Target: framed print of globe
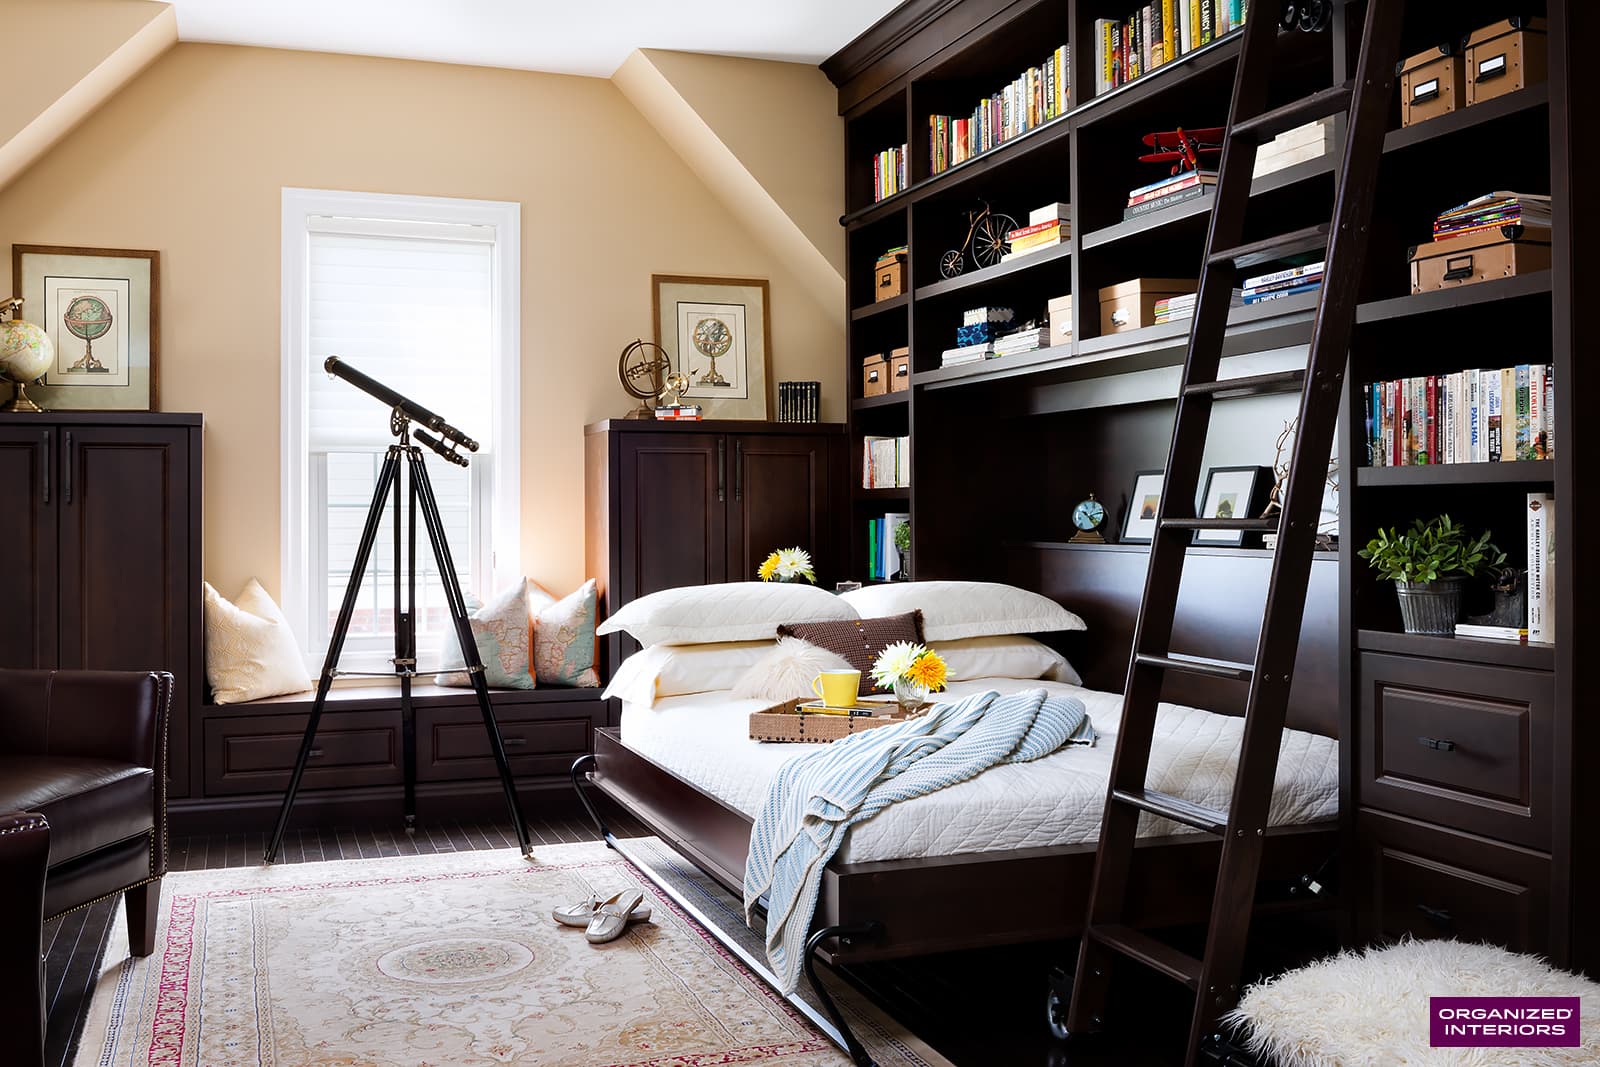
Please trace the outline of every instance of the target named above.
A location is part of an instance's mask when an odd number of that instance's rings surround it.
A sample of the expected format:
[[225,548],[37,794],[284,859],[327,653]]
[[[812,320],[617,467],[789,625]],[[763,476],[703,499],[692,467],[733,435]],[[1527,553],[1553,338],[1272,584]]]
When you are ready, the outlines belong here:
[[53,343],[55,357],[41,384],[29,388],[29,395],[48,410],[154,410],[156,406],[156,354],[158,338],[159,254],[151,251],[13,245],[13,277],[21,295]]
[[673,361],[673,369],[688,379],[682,402],[700,405],[704,418],[767,419],[770,410],[769,393],[771,379],[770,330],[767,312],[768,284],[765,280],[657,275],[652,277],[656,339]]

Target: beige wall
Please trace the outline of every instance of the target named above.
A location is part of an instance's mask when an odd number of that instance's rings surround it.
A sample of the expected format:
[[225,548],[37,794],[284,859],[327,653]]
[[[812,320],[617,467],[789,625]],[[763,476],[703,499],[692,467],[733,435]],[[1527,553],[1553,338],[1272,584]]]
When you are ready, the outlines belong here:
[[281,187],[290,186],[520,201],[523,206],[522,549],[524,570],[553,589],[571,589],[583,576],[582,426],[628,410],[614,373],[618,350],[635,336],[650,337],[650,276],[653,272],[769,277],[775,377],[823,379],[826,419],[844,418],[843,304],[825,307],[736,222],[609,81],[468,67],[181,43],[0,193],[0,241],[157,249],[162,252],[161,407],[206,413],[205,573],[228,593],[254,574],[276,592],[279,566],[279,220]]

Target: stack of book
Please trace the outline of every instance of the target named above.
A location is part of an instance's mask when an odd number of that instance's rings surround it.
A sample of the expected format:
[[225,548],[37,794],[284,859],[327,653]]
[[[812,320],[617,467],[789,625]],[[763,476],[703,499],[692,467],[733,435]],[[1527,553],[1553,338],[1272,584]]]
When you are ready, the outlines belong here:
[[1324,118],[1281,133],[1258,148],[1252,176],[1258,178],[1296,164],[1320,158],[1332,148],[1332,119]]
[[1002,256],[1002,261],[1009,261],[1045,249],[1069,242],[1071,238],[1070,204],[1056,203],[1030,213],[1029,225],[1007,232],[1009,251]]
[[1249,0],[1157,0],[1134,11],[1128,20],[1096,19],[1095,26],[1096,95],[1105,93],[1209,43],[1244,24]]
[[655,407],[654,414],[656,419],[662,421],[702,421],[702,408],[698,405],[681,405]]
[[968,117],[956,118],[946,115],[929,115],[931,173],[937,174],[1065,114],[1070,105],[1070,49],[1062,44],[1041,66],[1030,68],[999,92],[980,101]]
[[1438,216],[1433,225],[1433,236],[1435,241],[1464,236],[1512,225],[1547,230],[1551,227],[1551,197],[1496,191],[1450,209]]
[[1206,195],[1211,191],[1217,180],[1217,173],[1213,170],[1183,171],[1175,175],[1170,175],[1140,187],[1130,190],[1123,220],[1132,219],[1169,206]]
[[875,202],[897,194],[905,189],[909,184],[907,171],[908,157],[907,146],[903,144],[897,148],[889,148],[878,153],[874,160],[873,171],[873,198]]
[[998,338],[993,344],[993,354],[995,358],[1033,351],[1050,346],[1049,329],[1045,327],[1032,327],[1015,331]]
[[1527,561],[1526,588],[1526,617],[1524,627],[1460,623],[1454,628],[1458,637],[1492,638],[1549,643],[1555,642],[1555,569],[1554,548],[1555,526],[1555,498],[1548,493],[1528,493],[1525,500]]
[[1445,375],[1415,377],[1371,384],[1364,391],[1368,466],[1392,466],[1553,459],[1555,452],[1553,364],[1525,364],[1496,370],[1468,370]]
[[942,353],[941,362],[942,367],[960,366],[980,362],[995,355],[995,346],[991,341],[975,344],[962,346],[946,350]]
[[1318,290],[1321,286],[1325,261],[1317,261],[1245,279],[1242,293],[1243,303],[1249,305]]
[[[1197,298],[1197,293],[1188,293],[1183,295],[1164,298],[1157,301],[1154,306],[1154,323],[1158,325],[1167,322],[1192,317]],[[1238,307],[1243,305],[1243,290],[1235,289],[1232,294],[1231,307]]]
[[820,420],[820,401],[821,383],[814,381],[779,382],[779,422],[813,423]]
[[910,486],[910,436],[887,437],[865,436],[863,442],[862,487],[868,489],[893,488],[904,488]]
[[963,322],[957,332],[957,345],[963,348],[991,343],[1000,331],[1014,320],[1014,310],[1008,307],[980,307],[963,312]]
[[868,580],[887,580],[896,576],[901,569],[901,554],[894,544],[894,532],[899,527],[910,523],[909,513],[888,513],[881,517],[868,520]]

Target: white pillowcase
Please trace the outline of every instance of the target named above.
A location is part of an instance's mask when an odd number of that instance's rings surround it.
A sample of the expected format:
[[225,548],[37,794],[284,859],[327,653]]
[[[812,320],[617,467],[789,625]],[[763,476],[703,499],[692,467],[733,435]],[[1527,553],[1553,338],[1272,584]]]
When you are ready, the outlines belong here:
[[807,584],[790,583],[738,582],[666,589],[628,603],[596,629],[600,636],[623,630],[643,645],[670,644],[674,645],[774,639],[779,624],[857,619],[857,612],[845,599]]
[[815,694],[812,684],[821,671],[852,670],[851,664],[840,655],[797,638],[785,636],[779,639],[733,686],[733,696],[738,699],[759,698],[776,702],[813,698]]
[[745,674],[774,648],[772,640],[688,645],[653,645],[627,658],[618,668],[603,696],[650,707],[657,698],[732,689]]
[[840,594],[839,599],[847,602],[864,618],[887,616],[914,610],[922,611],[924,637],[929,643],[981,636],[1081,630],[1087,627],[1079,616],[1040,594],[1002,583],[955,581],[910,581],[879,584]]
[[971,680],[983,678],[1042,679],[1078,686],[1083,685],[1081,677],[1062,654],[1034,639],[1018,635],[999,635],[936,642],[933,647],[944,657],[952,679]]
[[232,603],[225,599],[208,583],[203,583],[204,644],[207,675],[216,704],[230,704],[305,691],[313,687],[302,655],[286,617],[258,581],[252,578]]

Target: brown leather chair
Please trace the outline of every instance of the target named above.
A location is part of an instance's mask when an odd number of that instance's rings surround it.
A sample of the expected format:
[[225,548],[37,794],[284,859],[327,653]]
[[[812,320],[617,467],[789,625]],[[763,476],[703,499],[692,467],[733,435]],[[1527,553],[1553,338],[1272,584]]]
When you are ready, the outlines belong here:
[[123,892],[132,955],[148,956],[154,949],[161,880],[166,870],[166,811],[167,733],[174,678],[166,672],[0,670],[0,921],[0,1028],[20,1064],[42,1063],[45,1014],[41,928],[46,921]]

